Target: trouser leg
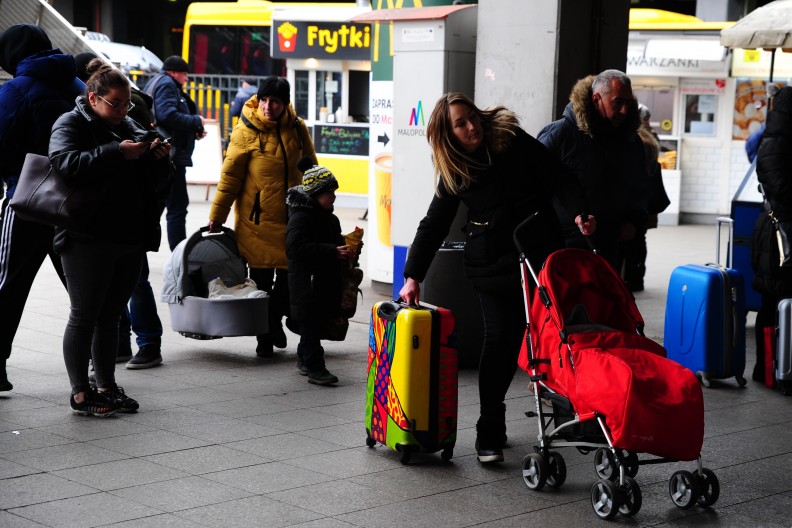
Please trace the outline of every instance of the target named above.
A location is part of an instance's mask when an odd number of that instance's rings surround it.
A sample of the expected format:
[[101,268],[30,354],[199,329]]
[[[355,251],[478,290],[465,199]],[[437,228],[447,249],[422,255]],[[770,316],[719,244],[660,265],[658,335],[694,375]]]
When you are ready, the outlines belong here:
[[186,167],[178,165],[174,165],[175,169],[173,175],[173,183],[169,197],[166,203],[166,217],[168,241],[171,251],[183,240],[186,238],[186,219],[189,202],[186,180]]

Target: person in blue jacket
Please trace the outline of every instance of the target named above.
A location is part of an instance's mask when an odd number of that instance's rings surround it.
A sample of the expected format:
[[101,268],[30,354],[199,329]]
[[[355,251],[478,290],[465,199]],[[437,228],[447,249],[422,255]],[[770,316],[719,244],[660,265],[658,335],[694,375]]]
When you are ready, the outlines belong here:
[[256,79],[251,77],[241,79],[241,85],[230,107],[229,114],[230,116],[239,118],[241,115],[242,109],[245,104],[252,96],[257,94],[258,90],[258,83]]
[[156,126],[161,133],[172,139],[171,159],[175,169],[174,178],[170,196],[166,204],[166,215],[168,243],[172,251],[186,237],[186,220],[189,201],[186,184],[186,167],[192,166],[192,156],[195,146],[195,141],[206,136],[204,127],[205,119],[198,112],[197,106],[182,88],[189,78],[189,70],[188,63],[178,56],[173,55],[165,59],[161,71],[150,80],[143,91],[154,99],[153,110]]
[[[0,176],[5,187],[5,197],[10,198],[13,194],[27,153],[47,154],[51,128],[58,117],[73,108],[75,99],[84,89],[84,85],[76,76],[74,58],[53,47],[47,34],[37,25],[22,24],[9,27],[0,36],[0,66],[14,78],[0,86]],[[13,342],[32,283],[44,259],[48,256],[63,282],[63,274],[60,259],[53,250],[54,229],[50,226],[24,220],[16,216],[5,199],[0,210],[0,322],[0,391],[11,391],[13,387],[7,378],[6,362],[10,356]]]
[[[745,148],[749,162],[753,163],[757,156],[760,144],[766,128],[766,121],[761,124],[759,129],[752,133],[746,141]],[[772,83],[767,85],[766,89],[767,99],[767,110],[769,116],[769,112],[772,108],[773,97],[778,93],[779,89],[778,85]]]

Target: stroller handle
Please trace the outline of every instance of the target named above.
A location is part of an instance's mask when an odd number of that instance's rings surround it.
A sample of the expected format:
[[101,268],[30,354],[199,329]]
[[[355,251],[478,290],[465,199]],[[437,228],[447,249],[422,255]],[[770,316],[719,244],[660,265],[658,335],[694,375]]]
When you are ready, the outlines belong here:
[[525,253],[521,240],[523,233],[529,225],[536,217],[540,213],[537,211],[530,215],[519,224],[515,229],[513,233],[513,239],[515,246],[519,253]]

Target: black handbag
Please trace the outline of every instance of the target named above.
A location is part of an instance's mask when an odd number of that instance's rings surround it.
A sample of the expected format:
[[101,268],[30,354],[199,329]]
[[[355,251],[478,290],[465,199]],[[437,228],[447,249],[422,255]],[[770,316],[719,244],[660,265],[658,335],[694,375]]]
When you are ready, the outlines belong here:
[[9,205],[21,219],[69,229],[80,230],[92,221],[102,197],[102,190],[94,187],[76,188],[69,185],[53,170],[48,157],[32,153],[27,153],[19,179]]

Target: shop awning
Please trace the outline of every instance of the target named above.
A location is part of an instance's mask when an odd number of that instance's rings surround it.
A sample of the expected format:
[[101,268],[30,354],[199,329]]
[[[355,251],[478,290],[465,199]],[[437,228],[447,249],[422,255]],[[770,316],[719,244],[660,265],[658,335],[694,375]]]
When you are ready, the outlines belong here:
[[731,48],[792,48],[792,0],[777,0],[751,12],[730,27],[722,30],[720,41],[721,45]]
[[708,61],[722,61],[726,58],[727,50],[716,39],[700,39],[688,38],[686,39],[651,39],[647,40],[644,52],[644,58],[675,59],[684,59]]

